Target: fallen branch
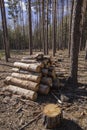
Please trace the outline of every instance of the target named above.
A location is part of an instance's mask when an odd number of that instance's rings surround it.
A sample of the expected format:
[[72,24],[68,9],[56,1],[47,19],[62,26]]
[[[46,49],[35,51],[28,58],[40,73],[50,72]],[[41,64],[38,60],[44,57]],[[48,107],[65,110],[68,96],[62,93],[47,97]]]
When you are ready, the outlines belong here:
[[22,110],[23,106],[19,107],[16,111],[16,113],[18,113]]
[[29,104],[34,107],[35,106],[40,106],[38,103],[30,100],[23,99],[19,99],[20,101],[24,103],[29,105]]
[[29,125],[38,119],[42,116],[42,113],[39,114],[33,119],[21,127],[19,130],[22,130]]
[[53,97],[54,95],[54,97],[60,105],[61,103],[62,105],[62,101],[59,99],[58,98],[52,91],[51,93]]

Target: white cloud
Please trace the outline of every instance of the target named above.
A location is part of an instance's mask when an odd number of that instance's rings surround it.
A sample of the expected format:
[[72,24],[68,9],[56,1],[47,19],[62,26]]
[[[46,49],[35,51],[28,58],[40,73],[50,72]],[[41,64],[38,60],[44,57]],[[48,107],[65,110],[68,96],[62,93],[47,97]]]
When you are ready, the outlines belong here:
[[64,8],[64,12],[66,15],[67,11],[67,6],[65,4]]
[[7,5],[8,0],[4,0],[5,4],[5,7],[8,7],[8,3]]
[[4,0],[4,2],[8,2],[8,0]]
[[[21,8],[24,10],[22,11],[26,11],[26,7],[24,2],[22,2],[24,1],[20,2]],[[8,3],[7,5],[8,0],[4,0],[5,4],[5,7],[8,7]]]
[[35,11],[34,7],[31,7],[31,9],[34,13]]
[[24,1],[20,2],[21,8],[24,10],[22,11],[26,11],[26,7],[24,2],[22,2]]

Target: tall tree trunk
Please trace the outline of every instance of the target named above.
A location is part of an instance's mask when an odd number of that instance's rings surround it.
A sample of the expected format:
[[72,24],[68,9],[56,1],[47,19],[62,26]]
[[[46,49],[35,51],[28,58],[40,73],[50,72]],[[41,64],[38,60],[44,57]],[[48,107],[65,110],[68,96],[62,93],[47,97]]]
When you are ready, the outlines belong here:
[[54,0],[53,3],[53,41],[52,45],[53,51],[53,56],[55,56],[56,50],[56,23],[57,25],[56,20],[56,0]]
[[85,22],[86,20],[86,16],[87,8],[86,10],[87,5],[87,1],[84,1],[83,4],[82,11],[82,15],[81,28],[81,33],[80,46],[79,51],[80,49],[81,51],[84,44],[84,40],[86,43],[84,35],[86,26]]
[[48,55],[48,0],[46,0],[46,55]]
[[57,29],[58,27],[57,32],[57,37],[58,35],[57,40],[57,49],[59,50],[60,37],[59,32],[59,27],[58,29],[59,25],[59,1],[57,1]]
[[45,30],[44,26],[45,22],[45,20],[44,22],[45,18],[44,5],[45,4],[44,0],[42,0],[42,38],[43,50],[44,54],[46,54],[45,45]]
[[[68,38],[68,14],[66,17],[66,19],[65,32],[65,46],[64,44],[65,48],[67,48]],[[69,13],[68,6],[69,1],[67,0],[66,2],[66,6],[67,14]]]
[[33,44],[32,46],[33,43],[32,42],[32,24],[31,11],[31,0],[28,0],[28,5],[29,17],[29,47],[30,55],[32,55]]
[[[22,19],[22,23],[23,35],[23,42],[22,49],[23,49],[27,48],[25,46],[25,25],[24,20],[24,16],[23,7],[21,12],[22,14],[21,13],[22,17],[21,15]],[[22,2],[24,1],[21,0],[21,4],[22,6]]]
[[[59,34],[59,49],[62,49],[62,32],[61,21],[59,21],[59,32],[58,30]],[[61,16],[61,11],[60,6],[59,4],[59,11],[58,9],[59,13],[59,20]]]
[[40,21],[39,26],[40,24],[39,29],[39,36],[40,48],[40,52],[42,48],[41,35],[41,1],[38,0],[39,8],[39,23]]
[[87,39],[86,41],[85,52],[85,60],[87,60]]
[[74,4],[74,0],[72,0],[71,3],[71,12],[70,19],[69,32],[69,36],[68,49],[68,57],[70,57],[70,53],[71,45],[71,34],[72,22],[73,9]]
[[[49,34],[50,32],[49,36],[50,34],[49,41],[49,47],[51,50],[52,46],[52,26],[51,25],[52,25],[50,21],[50,31]],[[51,11],[52,7],[52,1],[50,0],[50,19],[52,19],[52,9]]]
[[41,39],[42,41],[41,36],[41,1],[38,0],[39,8],[39,37],[40,47],[40,52],[42,48],[42,43]]
[[64,30],[63,24],[64,12],[64,0],[61,0],[62,6],[62,49],[64,49],[64,33],[63,35],[64,31],[63,28]]
[[80,25],[82,18],[82,13],[83,1],[85,0],[74,0],[73,16],[72,21],[72,28],[71,35],[72,33],[71,38],[71,72],[70,70],[71,75],[70,75],[72,83],[75,84],[77,83],[77,79],[78,65],[78,56],[79,50],[80,40],[80,36],[81,32],[80,29]]
[[[36,38],[37,36],[36,42],[39,43],[39,23],[38,25],[39,16],[38,12],[39,12],[38,4],[38,0],[36,0],[36,5],[37,17],[36,26],[37,24],[37,31],[36,36],[37,34]],[[39,49],[39,46],[36,48]]]
[[8,58],[10,58],[10,49],[9,44],[8,33],[7,26],[6,15],[5,11],[4,0],[0,0],[1,11],[2,19],[3,33],[3,37],[5,49],[6,62],[8,62]]

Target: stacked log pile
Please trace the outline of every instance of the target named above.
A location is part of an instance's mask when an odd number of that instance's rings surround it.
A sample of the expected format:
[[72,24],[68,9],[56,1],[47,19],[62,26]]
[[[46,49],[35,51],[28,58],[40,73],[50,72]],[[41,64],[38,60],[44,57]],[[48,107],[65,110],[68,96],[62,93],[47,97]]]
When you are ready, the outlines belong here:
[[8,86],[5,88],[8,90],[21,95],[32,100],[35,100],[37,97],[37,93],[44,94],[48,94],[50,90],[52,87],[53,85],[54,87],[57,86],[58,88],[58,83],[59,83],[56,78],[56,76],[54,68],[52,65],[51,56],[45,56],[42,54],[39,54],[30,56],[26,57],[22,57],[24,58],[19,62],[15,62],[14,64],[14,68],[12,70],[12,74],[6,78],[5,82]]

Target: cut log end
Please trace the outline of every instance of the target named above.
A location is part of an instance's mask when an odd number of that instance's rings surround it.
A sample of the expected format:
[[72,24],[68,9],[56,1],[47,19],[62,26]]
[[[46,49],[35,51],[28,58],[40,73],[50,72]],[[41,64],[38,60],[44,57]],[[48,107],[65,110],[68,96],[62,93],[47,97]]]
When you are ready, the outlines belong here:
[[43,77],[41,81],[42,83],[48,85],[48,86],[52,86],[52,78],[48,77]]
[[46,85],[40,84],[39,89],[38,93],[39,92],[41,94],[47,95],[49,93],[50,89],[50,87]]
[[60,113],[61,115],[61,110],[57,105],[53,104],[49,104],[45,106],[44,109],[43,113],[48,116],[51,117],[55,117],[59,115]]

